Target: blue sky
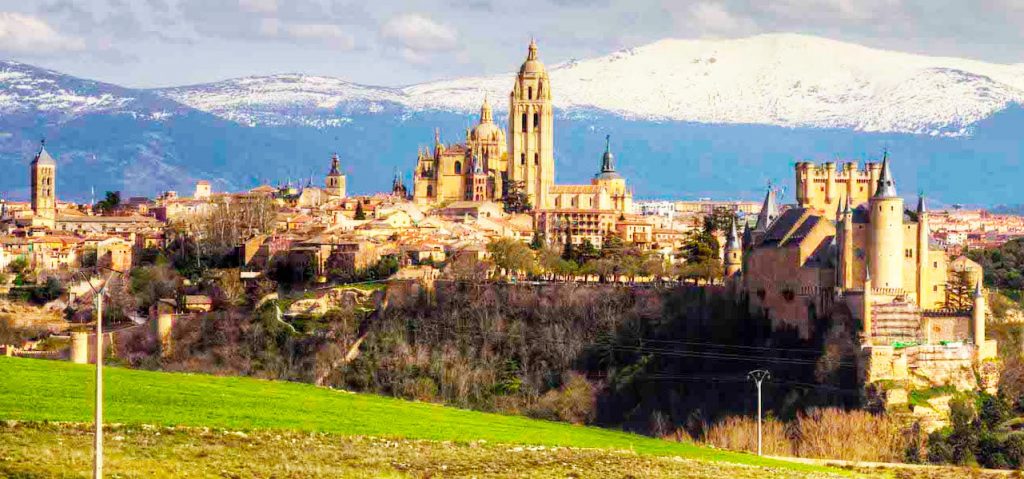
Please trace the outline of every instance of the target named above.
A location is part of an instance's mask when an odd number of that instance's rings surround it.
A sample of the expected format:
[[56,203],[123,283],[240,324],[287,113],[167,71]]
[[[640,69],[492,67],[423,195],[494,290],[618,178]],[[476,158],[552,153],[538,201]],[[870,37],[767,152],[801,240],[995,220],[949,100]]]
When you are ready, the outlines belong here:
[[945,0],[551,0],[529,1],[499,0],[79,0],[0,0],[0,58],[19,60],[89,78],[131,86],[167,86],[206,82],[241,76],[293,72],[335,76],[363,84],[401,85],[443,78],[508,71],[516,65],[530,36],[537,36],[543,59],[550,64],[574,58],[587,58],[665,38],[737,37],[766,32],[794,32],[812,34],[883,48],[936,55],[960,56],[1005,63],[1024,63],[1024,0],[949,1]]

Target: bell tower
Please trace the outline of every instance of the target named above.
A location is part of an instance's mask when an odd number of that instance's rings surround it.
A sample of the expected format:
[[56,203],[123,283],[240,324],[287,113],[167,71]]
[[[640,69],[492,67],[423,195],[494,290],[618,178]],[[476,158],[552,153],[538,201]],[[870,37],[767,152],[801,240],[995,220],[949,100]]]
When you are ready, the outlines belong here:
[[31,204],[35,219],[35,223],[48,225],[52,227],[53,223],[56,218],[56,195],[55,191],[56,169],[56,162],[45,149],[44,142],[41,142],[39,151],[31,163]]
[[538,58],[536,42],[531,40],[526,61],[522,64],[510,95],[509,122],[508,134],[509,142],[509,156],[507,166],[507,178],[512,181],[522,182],[531,205],[536,209],[550,208],[548,197],[549,188],[554,184],[553,132],[553,115],[549,77],[544,65]]

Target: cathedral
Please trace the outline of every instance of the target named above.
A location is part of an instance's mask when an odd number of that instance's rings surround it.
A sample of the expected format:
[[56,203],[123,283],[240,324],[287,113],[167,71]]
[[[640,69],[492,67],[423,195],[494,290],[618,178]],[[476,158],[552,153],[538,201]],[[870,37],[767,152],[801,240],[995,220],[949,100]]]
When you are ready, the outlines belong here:
[[465,144],[443,144],[436,129],[432,148],[418,152],[413,185],[413,200],[420,205],[438,205],[455,201],[501,201],[512,187],[525,194],[534,211],[537,229],[548,235],[569,236],[577,243],[587,240],[599,246],[604,236],[615,233],[617,223],[632,221],[624,216],[633,212],[632,193],[627,187],[625,178],[616,171],[609,137],[605,137],[605,150],[597,173],[588,185],[555,185],[552,90],[550,79],[543,63],[539,60],[536,42],[531,40],[525,62],[521,66],[509,94],[509,114],[507,131],[494,123],[491,105],[486,96],[481,107],[478,125],[465,131]]
[[[734,228],[730,231],[725,252],[725,272],[730,282],[745,294],[752,310],[762,312],[776,324],[796,329],[804,338],[819,332],[821,318],[844,318],[857,328],[868,358],[864,363],[875,379],[885,379],[903,369],[903,375],[915,373],[943,377],[957,368],[995,356],[996,342],[985,338],[985,302],[981,285],[982,268],[964,257],[952,262],[945,251],[930,242],[929,215],[923,196],[918,199],[915,209],[905,208],[903,197],[899,197],[887,154],[880,163],[868,163],[865,170],[858,171],[855,164],[847,163],[839,170],[830,162],[819,168],[803,162],[796,165],[797,204],[782,211],[776,203],[775,192],[770,187],[754,226],[746,231],[741,239]],[[972,308],[951,310],[947,298],[949,284],[956,279],[954,264],[965,265],[975,293]]]
[[521,66],[509,96],[509,118],[507,131],[494,123],[492,109],[486,97],[481,108],[479,123],[473,129],[467,129],[464,144],[443,145],[436,131],[433,149],[418,153],[414,188],[414,201],[420,204],[437,204],[455,200],[484,201],[502,199],[506,185],[514,184],[523,191],[534,208],[549,208],[550,189],[554,185],[553,112],[550,82],[545,66],[538,58],[536,41],[531,41],[526,61]]

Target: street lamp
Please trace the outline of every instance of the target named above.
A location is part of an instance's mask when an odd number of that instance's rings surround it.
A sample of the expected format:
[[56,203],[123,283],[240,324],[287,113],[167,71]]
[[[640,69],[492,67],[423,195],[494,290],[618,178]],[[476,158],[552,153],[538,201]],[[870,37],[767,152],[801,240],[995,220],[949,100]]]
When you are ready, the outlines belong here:
[[102,268],[110,271],[105,282],[97,290],[88,278],[84,279],[94,294],[96,317],[96,375],[94,420],[95,424],[94,441],[94,466],[93,475],[94,479],[102,479],[103,459],[103,440],[102,436],[103,428],[102,414],[103,392],[102,370],[104,345],[102,328],[103,312],[103,294],[115,274],[120,275],[120,272],[107,268]]
[[748,374],[748,378],[752,379],[755,382],[757,390],[757,453],[760,457],[762,454],[762,388],[761,388],[763,380],[770,378],[770,373],[766,370],[760,369],[751,371]]

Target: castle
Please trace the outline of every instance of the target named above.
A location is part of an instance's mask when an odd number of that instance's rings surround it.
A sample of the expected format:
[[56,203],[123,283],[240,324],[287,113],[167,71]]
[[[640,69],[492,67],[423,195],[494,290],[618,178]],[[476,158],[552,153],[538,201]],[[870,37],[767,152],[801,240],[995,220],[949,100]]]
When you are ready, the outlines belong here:
[[500,201],[513,189],[524,194],[534,212],[536,228],[549,238],[565,235],[577,244],[587,240],[599,246],[605,235],[619,233],[642,245],[650,242],[650,227],[633,217],[632,192],[627,188],[625,179],[616,170],[608,136],[599,171],[588,185],[555,185],[552,88],[546,68],[539,59],[536,41],[531,41],[526,60],[521,66],[509,94],[508,131],[494,123],[492,109],[486,96],[481,107],[479,121],[475,127],[466,130],[464,144],[443,144],[436,129],[433,148],[418,152],[413,184],[413,199],[417,204],[435,206],[457,201]]
[[[945,251],[931,244],[926,203],[921,196],[914,210],[906,209],[902,198],[898,196],[887,154],[881,163],[868,163],[866,169],[858,171],[854,163],[846,163],[840,171],[830,162],[819,168],[803,162],[796,165],[797,205],[781,211],[770,187],[754,227],[746,230],[741,240],[734,227],[730,233],[725,251],[725,271],[731,282],[748,296],[751,309],[761,311],[775,323],[795,328],[805,337],[810,336],[819,319],[827,317],[856,324],[865,358],[862,365],[868,381],[884,379],[970,380],[962,372],[996,354],[996,342],[985,338],[985,300],[981,286],[981,267],[964,257],[951,261]],[[957,278],[953,270],[966,269],[975,292],[971,309],[948,309],[947,286]]]

